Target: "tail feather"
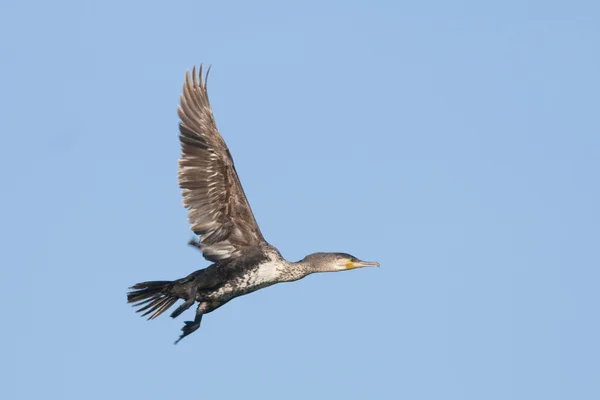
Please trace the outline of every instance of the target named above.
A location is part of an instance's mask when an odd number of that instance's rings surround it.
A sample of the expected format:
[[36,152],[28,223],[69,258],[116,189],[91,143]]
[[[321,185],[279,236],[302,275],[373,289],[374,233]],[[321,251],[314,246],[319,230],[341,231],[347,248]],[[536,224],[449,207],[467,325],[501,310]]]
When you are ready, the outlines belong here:
[[132,291],[127,294],[128,303],[134,303],[133,306],[138,307],[143,306],[135,312],[141,312],[145,311],[141,316],[145,316],[152,313],[148,319],[154,319],[160,315],[174,304],[179,298],[171,294],[171,289],[174,282],[168,281],[154,281],[139,283],[131,287]]

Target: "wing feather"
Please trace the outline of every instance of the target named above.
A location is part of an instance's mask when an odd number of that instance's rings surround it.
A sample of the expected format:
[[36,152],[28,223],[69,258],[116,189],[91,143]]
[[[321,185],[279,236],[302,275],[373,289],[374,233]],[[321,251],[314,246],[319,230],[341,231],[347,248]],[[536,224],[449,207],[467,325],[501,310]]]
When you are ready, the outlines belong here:
[[240,182],[230,153],[216,126],[208,97],[202,65],[197,76],[195,66],[191,75],[187,72],[178,112],[180,119],[180,138],[182,153],[179,163],[179,185],[182,189],[183,203],[188,210],[188,217],[192,231],[200,236],[199,246],[205,258],[211,261],[216,261],[239,256],[251,248],[260,246],[264,239],[256,222]]

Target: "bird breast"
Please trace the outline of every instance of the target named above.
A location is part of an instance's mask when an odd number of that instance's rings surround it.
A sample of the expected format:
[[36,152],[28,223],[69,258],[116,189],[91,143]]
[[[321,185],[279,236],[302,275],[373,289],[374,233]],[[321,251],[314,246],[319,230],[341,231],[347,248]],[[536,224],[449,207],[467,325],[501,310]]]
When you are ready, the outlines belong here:
[[222,301],[227,300],[256,291],[257,290],[267,287],[279,282],[281,273],[280,268],[282,267],[276,262],[269,261],[258,265],[224,285],[208,296],[209,298]]
[[280,274],[279,268],[277,263],[271,261],[261,264],[250,274],[249,279],[250,284],[261,285],[267,283],[273,283],[277,282]]

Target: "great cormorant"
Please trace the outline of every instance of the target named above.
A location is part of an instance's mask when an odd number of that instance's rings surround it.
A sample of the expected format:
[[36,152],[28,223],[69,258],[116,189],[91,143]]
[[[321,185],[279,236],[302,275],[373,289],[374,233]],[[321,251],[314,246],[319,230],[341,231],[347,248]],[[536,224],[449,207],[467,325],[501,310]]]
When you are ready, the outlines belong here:
[[188,217],[193,232],[200,237],[199,241],[193,240],[189,243],[201,249],[205,258],[214,263],[179,280],[142,282],[132,286],[127,298],[143,315],[153,319],[160,315],[180,299],[185,300],[170,316],[174,318],[198,302],[194,321],[186,321],[180,337],[175,343],[199,328],[203,315],[213,311],[232,299],[281,282],[295,281],[315,272],[332,272],[380,265],[376,262],[362,261],[346,253],[314,253],[297,262],[289,262],[283,258],[277,249],[266,242],[256,222],[238,177],[231,154],[217,129],[207,94],[206,81],[210,67],[204,78],[202,64],[197,75],[194,66],[191,78],[187,71],[178,111],[180,119],[180,139],[182,150],[178,173],[184,206],[189,210]]

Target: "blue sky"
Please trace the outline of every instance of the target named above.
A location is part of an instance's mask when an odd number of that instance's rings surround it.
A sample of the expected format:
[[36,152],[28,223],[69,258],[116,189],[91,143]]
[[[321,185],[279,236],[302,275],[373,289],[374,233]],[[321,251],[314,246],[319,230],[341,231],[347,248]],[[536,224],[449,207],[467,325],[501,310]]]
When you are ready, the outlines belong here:
[[[2,260],[1,399],[205,398],[318,399],[600,399],[600,325],[598,321],[600,267],[600,132],[599,4],[593,1],[415,2],[375,1],[187,1],[155,2],[23,1],[0,5],[0,108],[2,203]],[[204,318],[202,329],[176,346],[172,345],[187,314],[175,321],[165,317],[146,323],[125,302],[126,287],[143,280],[176,279],[209,264],[185,244],[191,236],[175,179],[179,150],[176,108],[185,70],[201,62],[214,65],[208,87],[217,123],[234,156],[240,177],[265,237],[292,261],[314,251],[342,251],[380,262],[383,268],[313,276],[293,284],[279,285],[236,300]]]

